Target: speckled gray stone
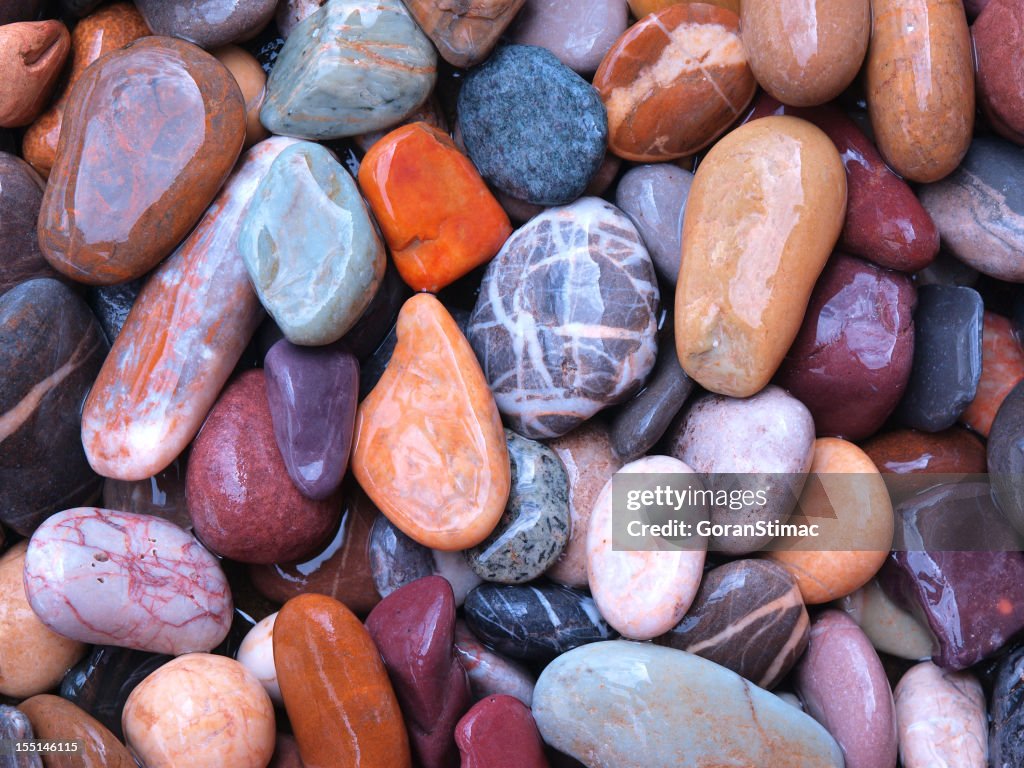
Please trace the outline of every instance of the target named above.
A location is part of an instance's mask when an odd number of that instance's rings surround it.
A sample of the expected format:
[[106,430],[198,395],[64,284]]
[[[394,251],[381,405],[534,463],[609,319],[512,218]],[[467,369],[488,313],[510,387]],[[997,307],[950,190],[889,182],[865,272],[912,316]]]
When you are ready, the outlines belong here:
[[265,27],[273,15],[277,4],[274,0],[163,0],[134,0],[154,35],[176,36],[208,49],[252,37]]
[[520,584],[532,580],[548,569],[560,555],[568,540],[570,530],[568,477],[564,466],[556,454],[546,446],[518,435],[510,430],[505,430],[511,468],[511,489],[505,511],[491,535],[480,544],[465,552],[467,563],[485,581],[509,584]]
[[470,71],[458,98],[458,123],[467,152],[485,179],[503,192],[519,200],[534,204],[559,205],[570,202],[583,194],[592,177],[596,174],[605,156],[607,133],[607,115],[596,90],[548,51],[538,47],[517,45],[500,48],[485,63]]
[[659,277],[673,285],[677,282],[681,258],[681,232],[686,203],[693,178],[693,174],[672,164],[664,163],[655,165],[645,165],[632,168],[623,175],[617,187],[615,202],[633,221],[646,244]]

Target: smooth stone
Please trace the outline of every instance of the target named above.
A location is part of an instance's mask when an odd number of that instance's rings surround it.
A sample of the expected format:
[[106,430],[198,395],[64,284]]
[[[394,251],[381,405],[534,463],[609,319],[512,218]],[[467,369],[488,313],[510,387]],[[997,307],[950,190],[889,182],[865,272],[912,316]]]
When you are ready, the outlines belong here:
[[547,661],[577,646],[613,638],[617,635],[600,614],[593,599],[582,591],[555,584],[538,582],[531,585],[481,585],[469,594],[463,607],[466,625],[478,638],[498,652],[517,659]]
[[406,0],[406,6],[417,23],[429,37],[441,56],[451,65],[462,68],[471,67],[486,59],[505,30],[520,11],[526,0],[465,0],[452,4],[437,3],[430,0]]
[[1019,647],[1002,659],[997,669],[992,691],[990,712],[991,728],[989,741],[990,753],[990,765],[996,768],[1013,768],[1024,763],[1024,712],[1021,683],[1024,678],[1024,648]]
[[[783,522],[788,518],[804,486],[804,479],[812,464],[815,428],[811,414],[803,404],[775,385],[770,385],[750,398],[741,399],[706,393],[692,401],[666,439],[667,452],[702,474],[705,485],[712,489],[719,486],[735,489],[764,490],[768,502],[763,506],[750,505],[738,511],[714,504],[710,509],[711,523],[752,523],[775,520]],[[754,551],[768,543],[768,537],[716,537],[709,540],[709,549],[736,555]]]
[[370,635],[356,617],[340,603],[326,596],[302,595],[287,602],[279,613],[274,632],[274,657],[285,705],[304,765],[310,768],[349,765],[371,768],[411,768],[410,747],[398,701],[380,655]]
[[192,521],[186,498],[186,465],[183,459],[172,463],[169,467],[152,478],[136,481],[124,481],[107,478],[104,482],[101,499],[103,508],[135,513],[153,515],[163,518],[186,530],[192,529]]
[[[532,711],[542,736],[549,745],[592,766],[615,766],[619,768],[674,768],[681,765],[784,765],[788,768],[839,768],[844,765],[841,750],[829,734],[810,717],[723,667],[685,652],[648,644],[619,641],[594,644],[566,653],[547,666],[538,681]],[[580,717],[587,712],[601,712],[600,718]]]
[[561,459],[569,480],[569,507],[571,530],[567,544],[560,557],[546,573],[547,577],[566,586],[584,588],[588,586],[586,545],[590,519],[595,501],[608,480],[621,468],[624,462],[615,452],[608,427],[600,420],[590,420],[563,436],[550,440],[547,444]]
[[1024,52],[1024,38],[1020,35],[1024,27],[1024,8],[1018,0],[997,0],[988,3],[971,28],[977,71],[977,97],[981,110],[996,133],[1020,145],[1024,145]]
[[357,415],[355,444],[352,460],[352,473],[374,503],[395,525],[420,544],[441,550],[459,550],[474,546],[490,534],[504,510],[511,482],[506,444],[498,410],[473,351],[451,316],[431,294],[417,294],[406,302],[398,316],[397,346],[380,381],[361,403]]
[[126,283],[107,286],[90,286],[86,292],[86,300],[100,324],[109,343],[113,344],[120,332],[145,282],[143,277]]
[[882,473],[903,474],[926,473],[949,474],[980,474],[986,472],[986,446],[978,437],[964,429],[955,427],[942,432],[929,433],[906,429],[892,431],[877,435],[861,446]]
[[509,219],[469,159],[458,150],[448,134],[422,121],[394,130],[374,144],[364,157],[359,170],[359,182],[387,242],[391,256],[404,281],[415,290],[438,291],[494,257],[513,231]]
[[8,549],[0,558],[0,636],[4,637],[0,649],[0,694],[19,699],[45,692],[56,686],[70,668],[80,660],[87,650],[83,644],[51,631],[32,610],[23,583],[23,576],[27,543],[21,542]]
[[675,627],[655,639],[655,643],[698,655],[735,672],[767,691],[777,686],[803,654],[807,646],[810,621],[799,590],[793,578],[780,566],[763,560],[745,559],[731,562],[709,570],[704,576],[696,596],[685,616]]
[[491,696],[500,695],[512,696],[528,707],[531,705],[535,683],[535,677],[525,666],[490,650],[475,637],[462,620],[458,619],[455,626],[455,652],[468,676],[474,698],[478,700]]
[[896,715],[892,692],[882,664],[870,641],[853,620],[843,613],[833,609],[818,615],[811,628],[808,648],[795,672],[796,688],[808,713],[824,726],[836,740],[843,752],[846,768],[894,768],[897,758]]
[[468,155],[488,183],[514,198],[533,204],[563,205],[581,196],[600,167],[605,155],[607,132],[607,116],[598,94],[590,85],[545,49],[526,45],[512,45],[500,48],[484,63],[468,74],[458,96],[458,126]]
[[50,19],[42,21],[25,21],[0,26],[0,67],[6,75],[0,86],[0,128],[20,127],[30,124],[45,108],[56,86],[71,46],[69,31],[60,21]]
[[631,168],[621,177],[616,188],[615,203],[633,221],[647,248],[658,276],[671,285],[675,285],[678,279],[680,263],[682,221],[694,174],[670,164],[655,164]]
[[0,296],[21,283],[34,278],[57,276],[43,257],[38,244],[37,221],[45,184],[27,163],[14,155],[0,151]]
[[1024,534],[1024,490],[1021,483],[1021,477],[1024,473],[1024,384],[1018,384],[1003,401],[993,423],[987,446],[987,470],[990,474],[993,499],[1003,514],[1018,531]]
[[50,278],[28,280],[0,296],[0,499],[0,518],[5,526],[26,537],[51,514],[75,504],[91,502],[98,496],[100,481],[87,462],[81,443],[80,405],[101,368],[108,349],[102,330],[83,300],[67,286]]
[[757,89],[740,36],[739,17],[730,11],[707,4],[679,3],[644,17],[619,38],[605,57],[593,80],[608,113],[609,149],[623,159],[640,162],[658,162],[693,155],[723,134],[743,113]]
[[212,52],[215,57],[231,72],[242,93],[246,112],[245,147],[247,148],[267,138],[269,134],[260,121],[260,112],[266,93],[266,82],[267,76],[258,60],[249,52],[234,45],[227,45]]
[[90,393],[83,412],[82,440],[91,464],[104,476],[125,480],[144,479],[158,474],[183,452],[199,430],[261,320],[263,313],[236,245],[241,219],[258,183],[276,156],[294,141],[274,137],[249,150],[207,214],[186,241],[146,282]]
[[984,694],[978,680],[969,673],[946,672],[928,661],[909,669],[894,690],[899,739],[899,756],[903,768],[986,768],[989,764],[987,758],[987,720]]
[[918,292],[918,304],[914,316],[914,356],[911,374],[903,398],[895,412],[896,417],[909,427],[929,432],[939,432],[952,426],[975,397],[981,374],[982,361],[983,307],[981,296],[970,287],[936,286],[921,286]]
[[188,43],[170,38],[146,37],[105,56],[77,79],[66,106],[58,151],[42,203],[39,222],[40,247],[51,266],[76,281],[91,284],[114,284],[140,277],[158,265],[193,228],[227,178],[243,145],[245,115],[241,93],[229,72],[210,55]]
[[986,311],[983,316],[982,369],[975,397],[960,416],[961,423],[985,437],[989,436],[993,421],[1002,403],[1018,383],[1024,379],[1024,352],[1017,338],[1010,320],[1002,316]]
[[[0,738],[6,743],[14,741],[30,740],[34,738],[31,724],[27,716],[20,710],[12,706],[0,705]],[[13,751],[0,755],[0,768],[44,768],[40,753],[28,751],[18,753]]]
[[938,228],[945,248],[971,267],[995,278],[1016,283],[1024,282],[1024,259],[1021,255],[1024,245],[1024,161],[1020,148],[999,138],[982,136],[974,140],[962,163],[951,175],[937,183],[923,186],[919,193],[921,201]]
[[255,36],[272,19],[276,6],[276,0],[248,0],[242,3],[235,0],[136,0],[136,4],[154,34],[181,38],[207,49],[216,47]]
[[[826,135],[806,121],[784,116],[764,118],[741,126],[716,144],[699,165],[688,199],[682,237],[683,259],[675,296],[676,342],[680,363],[689,376],[711,392],[743,398],[759,392],[773,376],[797,334],[813,288],[840,233],[846,206],[846,177],[838,152]],[[815,200],[815,205],[792,209],[789,200]]]
[[273,653],[273,631],[277,616],[276,612],[262,619],[247,633],[238,650],[236,660],[245,667],[259,682],[274,704],[283,706],[283,700],[278,682]]
[[454,765],[456,758],[455,725],[471,704],[469,681],[454,649],[455,603],[450,584],[440,576],[429,576],[406,585],[387,596],[372,610],[366,621],[366,628],[381,654],[405,718],[413,753],[423,768],[443,768]]
[[331,0],[291,29],[267,82],[267,97],[261,110],[261,122],[272,133],[317,140],[352,136],[396,125],[429,97],[436,80],[436,52],[400,0]]
[[355,181],[324,147],[304,141],[282,151],[259,184],[243,220],[239,236],[239,248],[258,297],[289,341],[298,345],[325,345],[337,340],[347,333],[367,308],[384,275],[386,254]]
[[264,367],[269,405],[277,444],[292,482],[309,499],[327,499],[339,489],[348,466],[354,432],[358,392],[359,366],[355,357],[343,347],[303,348],[282,340],[274,345],[265,357]]
[[623,400],[639,388],[655,364],[659,288],[650,258],[632,222],[619,210],[598,198],[584,198],[568,206],[548,210],[515,232],[486,270],[467,334],[493,392],[499,409],[513,431],[533,439],[557,437],[565,434],[610,405]]
[[45,768],[136,768],[136,762],[124,745],[101,723],[74,704],[54,695],[43,694],[34,696],[20,703],[17,707],[27,715],[31,722],[36,739],[64,742],[78,742],[78,748],[73,752],[45,752]]
[[[112,645],[174,655],[213,649],[227,636],[232,620],[232,596],[218,561],[191,535],[161,518],[94,508],[76,508],[52,516],[33,534],[26,557],[24,579],[26,593],[33,610],[51,630],[81,642]],[[126,602],[123,597],[130,592],[134,599]]]
[[802,325],[774,380],[807,406],[813,416],[817,434],[860,440],[878,431],[901,400],[910,377],[915,347],[913,314],[916,303],[916,290],[910,277],[837,252],[827,264],[812,293]]
[[858,624],[877,651],[913,661],[917,661],[930,657],[933,649],[933,640],[929,631],[915,616],[896,605],[885,593],[875,578],[857,591],[841,599],[837,605]]
[[152,34],[135,5],[129,2],[115,2],[89,15],[74,26],[70,39],[70,67],[49,108],[39,116],[25,132],[22,142],[22,155],[45,179],[49,174],[55,161],[64,114],[72,87],[87,67],[103,55],[123,47],[136,39]]
[[548,768],[549,764],[545,755],[543,742],[529,708],[512,696],[488,696],[476,704],[459,720],[455,733],[455,737],[461,756],[460,768]]
[[240,562],[265,564],[298,560],[312,553],[330,534],[337,522],[338,506],[334,498],[317,501],[304,497],[291,481],[275,439],[264,371],[254,370],[243,373],[225,389],[193,444],[186,480],[188,504],[196,534],[211,551]]
[[279,0],[275,15],[276,27],[282,38],[287,39],[293,29],[302,21],[321,7],[326,4],[327,0]]
[[430,549],[421,545],[406,535],[384,515],[378,515],[372,525],[368,543],[368,556],[370,569],[377,591],[381,597],[386,597],[403,586],[434,574],[434,559]]
[[44,4],[43,0],[9,0],[0,11],[0,25],[5,25],[17,22],[27,21],[31,21],[37,18],[43,8]]
[[505,509],[495,528],[483,542],[465,552],[466,560],[475,573],[487,581],[508,584],[520,584],[534,579],[546,571],[562,553],[570,534],[569,481],[564,465],[551,448],[523,437],[509,430],[505,430],[511,469],[510,493]]
[[483,580],[470,566],[462,552],[433,549],[432,552],[434,564],[434,573],[446,579],[451,586],[453,591],[456,607],[462,606],[468,593],[481,584]]
[[589,74],[594,72],[616,40],[629,27],[628,10],[619,0],[526,0],[510,32],[511,40],[517,44],[541,47],[550,51],[567,67],[581,74]]
[[900,523],[896,548],[888,558],[879,580],[885,592],[900,606],[921,617],[937,640],[932,660],[944,669],[964,669],[994,655],[1004,644],[1024,628],[1024,555],[1019,550],[1019,539],[992,502],[986,482],[962,482],[939,485],[902,502],[897,510]]
[[128,746],[143,760],[147,768],[172,768],[183,765],[205,768],[228,765],[238,768],[265,768],[273,754],[276,735],[274,710],[270,698],[253,674],[234,659],[202,653],[195,653],[180,657],[159,668],[134,689],[125,706],[123,717],[123,728]]

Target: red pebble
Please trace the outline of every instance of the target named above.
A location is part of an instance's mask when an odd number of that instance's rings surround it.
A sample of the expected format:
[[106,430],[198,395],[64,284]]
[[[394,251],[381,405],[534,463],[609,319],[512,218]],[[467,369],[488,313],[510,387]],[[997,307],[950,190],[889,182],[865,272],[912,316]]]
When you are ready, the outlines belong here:
[[985,311],[983,333],[983,356],[982,371],[975,398],[960,417],[962,423],[984,436],[988,436],[994,419],[1004,399],[1024,377],[1024,353],[1014,334],[1011,322],[1007,318]]
[[550,768],[544,753],[543,743],[530,710],[516,698],[504,694],[484,698],[471,708],[458,723],[455,732],[455,738],[462,757],[461,768]]

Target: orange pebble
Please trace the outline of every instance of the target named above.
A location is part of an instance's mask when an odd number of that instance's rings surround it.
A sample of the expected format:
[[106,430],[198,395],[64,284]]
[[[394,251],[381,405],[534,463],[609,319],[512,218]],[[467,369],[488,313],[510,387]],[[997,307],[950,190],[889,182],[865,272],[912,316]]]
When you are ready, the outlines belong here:
[[1024,353],[1014,334],[1011,322],[1007,318],[985,311],[983,333],[983,356],[982,371],[975,398],[960,417],[962,423],[988,438],[992,423],[1001,404],[1010,392],[1024,377]]
[[460,152],[448,136],[422,121],[397,128],[375,144],[365,156],[358,175],[359,183],[380,225],[401,277],[415,290],[437,291],[494,257],[512,231],[510,221],[468,158]]

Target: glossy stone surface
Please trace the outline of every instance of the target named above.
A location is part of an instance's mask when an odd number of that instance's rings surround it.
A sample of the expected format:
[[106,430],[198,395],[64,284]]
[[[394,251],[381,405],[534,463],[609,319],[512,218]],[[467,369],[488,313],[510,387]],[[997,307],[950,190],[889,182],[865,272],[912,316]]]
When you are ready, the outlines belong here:
[[914,359],[910,378],[903,398],[896,411],[896,415],[906,426],[930,432],[937,432],[951,427],[975,397],[981,374],[982,357],[983,307],[980,295],[970,287],[921,286],[918,292],[918,305],[914,315]]
[[[112,284],[140,277],[163,260],[195,225],[231,171],[244,140],[244,103],[233,77],[217,60],[191,44],[169,38],[149,37],[104,57],[102,63],[87,69],[76,83],[67,104],[56,161],[44,195],[39,222],[40,247],[52,266],[72,279],[90,284]],[[118,103],[119,110],[108,109],[110,103]]]
[[978,474],[986,472],[986,451],[984,443],[971,433],[961,428],[952,428],[941,432],[928,433],[905,429],[882,433],[863,444],[863,448],[882,473],[908,474],[925,472],[930,473],[955,473]]
[[359,183],[381,228],[396,266],[404,281],[415,290],[436,292],[493,258],[512,232],[508,217],[486,186],[470,160],[458,150],[448,135],[424,122],[418,122],[397,129],[376,142],[363,159],[359,171]]
[[690,172],[670,164],[656,164],[631,168],[621,177],[616,188],[615,203],[632,220],[646,245],[657,273],[663,280],[674,285],[678,279],[683,215],[693,176]]
[[245,667],[259,682],[275,705],[283,705],[283,700],[278,683],[273,653],[273,630],[277,616],[276,612],[260,620],[244,637],[236,655],[236,660]]
[[900,402],[910,376],[914,353],[914,331],[913,314],[916,303],[916,291],[909,276],[883,269],[856,258],[837,253],[830,260],[812,292],[803,323],[776,376],[776,382],[805,404],[812,414],[817,433],[859,440],[877,432]]
[[484,646],[472,633],[461,619],[457,619],[455,629],[455,652],[468,675],[473,696],[478,700],[489,696],[500,695],[508,695],[517,699],[529,708],[531,704],[535,682],[535,678],[525,666],[518,662],[506,658]]
[[0,520],[10,529],[27,536],[49,515],[76,503],[87,503],[99,494],[99,478],[93,473],[82,450],[80,405],[102,365],[108,345],[98,324],[83,300],[65,285],[51,279],[36,279],[22,283],[0,297]]
[[47,754],[45,764],[47,768],[135,768],[135,761],[127,749],[106,727],[75,705],[58,696],[43,694],[27,699],[18,705],[19,709],[26,714],[31,722],[36,740],[73,741],[80,742],[75,753],[52,752]]
[[971,29],[977,68],[977,97],[981,110],[996,133],[1018,144],[1024,144],[1024,52],[1024,39],[1020,36],[1024,26],[1024,7],[1016,0],[998,0],[988,3]]
[[267,138],[269,134],[260,121],[260,111],[266,95],[266,82],[267,76],[258,60],[251,53],[233,44],[215,49],[212,53],[232,74],[242,93],[246,113],[245,148]]
[[193,526],[186,499],[186,466],[184,461],[175,461],[164,471],[153,477],[138,481],[121,481],[108,478],[103,482],[102,506],[108,509],[154,515],[165,519],[187,530]]
[[144,277],[130,282],[107,286],[93,286],[86,290],[86,300],[100,324],[108,341],[112,344],[122,329],[144,283]]
[[146,768],[171,768],[184,764],[202,768],[211,768],[227,764],[241,768],[265,768],[273,753],[276,734],[273,705],[257,679],[243,665],[232,659],[203,653],[185,655],[161,667],[144,680],[127,699],[122,720],[127,743],[145,762]]
[[438,3],[431,0],[408,0],[406,6],[418,25],[425,31],[440,54],[448,63],[456,67],[467,68],[479,63],[488,56],[502,34],[523,7],[525,0],[462,0],[456,3]]
[[331,598],[318,595],[303,595],[288,601],[279,613],[274,632],[274,657],[286,709],[306,768],[327,768],[340,764],[371,768],[411,768],[409,743],[398,702],[379,653],[366,629],[346,607]]
[[747,559],[730,562],[709,570],[704,576],[694,600],[682,621],[666,633],[655,639],[656,643],[698,655],[735,672],[764,689],[773,689],[792,668],[807,647],[809,620],[802,598],[794,580],[784,569],[773,563],[761,560]]
[[378,593],[382,596],[387,596],[402,586],[433,574],[435,566],[431,550],[408,537],[385,516],[379,514],[372,524],[368,546],[370,570]]
[[325,147],[305,142],[286,149],[277,157],[255,191],[239,232],[239,247],[257,295],[289,341],[301,345],[324,345],[338,340],[356,323],[370,302],[383,277],[386,255],[356,183]]
[[[468,154],[487,183],[518,200],[545,205],[563,205],[579,197],[597,172],[604,157],[607,134],[607,117],[599,96],[589,84],[558,61],[551,52],[532,46],[514,45],[500,48],[483,64],[469,72],[458,98],[458,127]],[[565,115],[573,115],[572,121],[565,120]]]
[[36,277],[53,277],[57,276],[43,257],[38,245],[37,226],[38,215],[45,184],[27,163],[14,155],[0,151],[0,296],[20,283]]
[[381,655],[395,689],[408,729],[412,749],[422,768],[443,768],[454,765],[457,753],[454,737],[456,723],[472,703],[468,678],[454,650],[455,604],[451,588],[446,580],[438,576],[430,576],[405,585],[382,600],[367,617],[366,627]]
[[[590,765],[623,768],[665,768],[681,765],[785,765],[791,768],[838,768],[844,764],[839,747],[823,728],[806,715],[730,671],[694,655],[653,645],[620,641],[581,647],[556,659],[541,673],[532,710],[542,736],[549,745]],[[580,712],[601,711],[600,718],[580,717]]]
[[917,661],[931,656],[933,641],[929,630],[914,616],[894,603],[885,593],[875,578],[857,591],[841,599],[836,605],[851,617],[860,627],[871,643],[878,651],[910,660]]
[[593,599],[584,592],[559,585],[538,582],[532,585],[500,585],[484,584],[470,593],[464,606],[465,620],[472,633],[500,653],[517,659],[547,661],[577,646],[610,639],[616,635],[599,613]]
[[[217,560],[186,532],[164,520],[148,516],[91,508],[76,508],[51,516],[33,535],[26,555],[24,581],[26,593],[33,610],[53,631],[82,642],[120,646],[175,655],[212,649],[224,639],[231,627],[232,596]],[[123,600],[130,587],[134,601]]]
[[927,183],[943,178],[956,168],[967,150],[972,136],[975,108],[973,55],[968,27],[962,4],[930,0],[873,0],[871,40],[865,68],[865,88],[873,132],[881,153],[893,170],[911,181]]
[[150,33],[149,28],[132,2],[115,2],[90,15],[75,25],[70,37],[71,61],[64,81],[50,107],[26,130],[22,143],[23,156],[44,178],[48,176],[55,160],[65,110],[72,87],[87,67],[100,57]]
[[1015,334],[1010,320],[1002,316],[986,311],[983,316],[982,369],[975,397],[961,415],[960,420],[964,425],[988,438],[996,413],[1007,396],[1024,377],[1024,352]]
[[644,17],[619,38],[603,60],[593,82],[608,112],[609,149],[624,159],[641,162],[656,162],[691,155],[712,143],[742,114],[753,96],[757,87],[739,34],[739,17],[730,11],[706,4],[679,3]]
[[396,125],[426,99],[436,83],[436,51],[399,0],[333,0],[311,14],[292,29],[268,79],[266,100],[261,110],[261,123],[273,133],[318,140],[352,136]]
[[532,580],[546,571],[560,555],[568,540],[570,529],[569,500],[569,482],[564,466],[556,454],[546,446],[505,430],[511,469],[510,493],[505,509],[494,531],[480,545],[465,551],[467,562],[480,577],[488,581],[509,584],[519,584]]
[[617,0],[526,0],[510,32],[512,40],[517,44],[542,47],[550,51],[568,68],[585,75],[595,71],[608,51],[628,26],[627,8]]
[[[811,291],[840,233],[846,206],[845,173],[837,151],[826,135],[809,123],[790,117],[770,117],[743,125],[715,145],[698,168],[688,199],[682,239],[683,261],[675,298],[676,346],[682,368],[709,391],[736,397],[752,396],[768,383],[798,332]],[[798,200],[816,200],[815,206],[794,208]]]
[[[0,705],[0,736],[5,742],[34,739],[34,735],[28,717],[20,710],[8,705]],[[0,757],[0,767],[5,768],[43,768],[42,760],[39,753],[28,751],[21,753],[12,752]]]
[[55,87],[70,49],[70,38],[67,28],[59,21],[50,19],[43,21],[26,21],[0,26],[0,66],[6,75],[0,86],[0,128],[20,127],[30,124],[45,107]]
[[[257,185],[275,157],[293,141],[274,137],[248,151],[206,215],[189,237],[146,283],[93,388],[83,410],[82,440],[91,464],[104,476],[132,480],[149,478],[167,467],[194,438],[263,316],[236,243],[241,219]],[[203,359],[204,366],[192,364]]]
[[455,737],[461,756],[461,768],[548,768],[549,764],[544,753],[544,746],[531,712],[524,704],[512,696],[488,696],[476,704],[460,719],[455,733]]
[[991,476],[994,500],[1004,515],[1018,531],[1024,532],[1024,490],[1021,483],[1021,476],[1024,472],[1024,384],[1018,384],[1004,400],[993,423],[987,447],[987,469]]
[[138,6],[154,34],[178,37],[209,49],[252,37],[266,25],[274,14],[276,4],[275,0],[249,0],[243,3],[232,0],[135,0]]
[[1022,681],[1024,681],[1024,648],[1018,647],[1004,658],[998,666],[993,687],[990,710],[991,726],[989,743],[990,749],[990,765],[1000,768],[1010,768],[1024,761],[1024,708],[1022,708]]
[[655,363],[659,290],[650,258],[629,218],[603,200],[587,197],[569,206],[548,210],[514,233],[486,271],[467,334],[481,364],[502,415],[513,430],[533,439],[562,436],[604,408],[627,397],[639,387]]

